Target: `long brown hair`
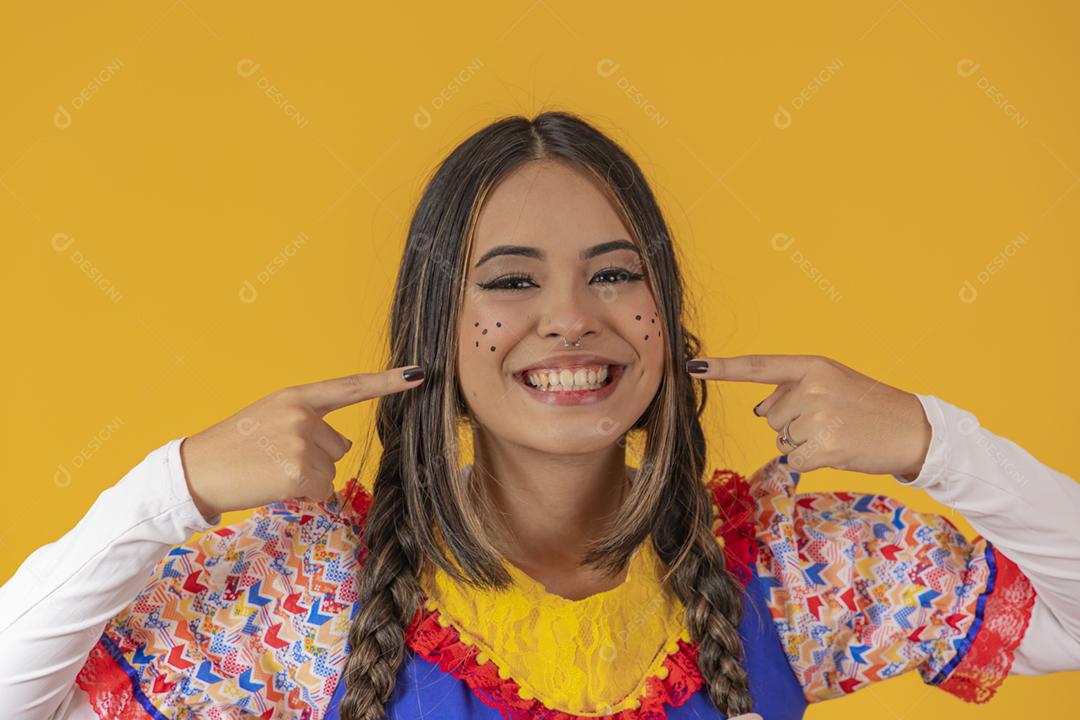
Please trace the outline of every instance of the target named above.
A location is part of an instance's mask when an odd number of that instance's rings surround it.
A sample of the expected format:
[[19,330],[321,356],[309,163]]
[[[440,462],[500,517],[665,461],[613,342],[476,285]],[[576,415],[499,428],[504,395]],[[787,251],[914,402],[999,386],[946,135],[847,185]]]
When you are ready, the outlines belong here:
[[577,115],[552,110],[530,119],[520,116],[499,119],[467,138],[441,163],[428,182],[412,218],[397,278],[389,327],[390,353],[387,368],[415,364],[426,368],[426,381],[413,390],[381,398],[376,413],[376,428],[382,447],[363,539],[368,554],[359,585],[359,609],[348,634],[350,653],[343,676],[347,688],[339,710],[342,720],[381,720],[406,656],[406,631],[422,600],[421,573],[434,564],[457,581],[477,588],[507,588],[512,581],[484,521],[493,510],[475,473],[462,473],[459,430],[470,419],[456,376],[458,319],[465,292],[465,276],[476,218],[484,200],[501,179],[526,162],[543,158],[565,161],[598,180],[632,232],[656,297],[666,348],[665,373],[656,396],[630,431],[645,434],[643,460],[607,535],[594,542],[580,561],[610,575],[622,572],[636,548],[651,534],[657,553],[667,568],[663,582],[683,603],[691,639],[698,644],[699,666],[713,704],[730,716],[752,710],[738,627],[743,613],[741,588],[727,571],[723,553],[712,531],[713,509],[704,482],[706,444],[700,420],[707,398],[705,382],[689,377],[683,366],[700,351],[700,340],[683,326],[683,282],[666,222],[640,168],[619,145]]

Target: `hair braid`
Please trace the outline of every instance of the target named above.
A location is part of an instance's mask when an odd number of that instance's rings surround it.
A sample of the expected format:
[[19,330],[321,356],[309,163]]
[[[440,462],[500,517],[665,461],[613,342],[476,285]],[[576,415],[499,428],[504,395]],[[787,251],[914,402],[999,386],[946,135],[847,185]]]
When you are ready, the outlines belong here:
[[419,606],[421,590],[418,580],[420,554],[407,521],[403,491],[399,483],[400,473],[396,468],[379,476],[375,484],[364,536],[368,557],[360,576],[359,599],[360,609],[349,631],[350,652],[344,671],[346,690],[339,711],[342,720],[383,720],[386,705],[393,691],[397,674],[404,661],[406,650],[406,630]]
[[743,614],[742,593],[734,578],[727,572],[723,552],[711,531],[706,529],[698,532],[694,547],[671,579],[672,585],[683,601],[686,611],[686,621],[692,640],[698,644],[698,665],[713,704],[729,716],[751,712],[752,700],[749,689],[747,672],[743,665],[743,646],[737,629]]

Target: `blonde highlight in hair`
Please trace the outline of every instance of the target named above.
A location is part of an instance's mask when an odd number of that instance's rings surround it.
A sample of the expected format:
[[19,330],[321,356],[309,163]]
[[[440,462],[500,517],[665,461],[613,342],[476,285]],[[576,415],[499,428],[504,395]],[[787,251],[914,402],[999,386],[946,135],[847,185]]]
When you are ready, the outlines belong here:
[[691,638],[698,646],[699,664],[711,702],[730,716],[751,711],[751,702],[738,627],[743,611],[741,586],[726,570],[724,556],[712,532],[712,506],[704,484],[706,444],[700,420],[707,398],[706,386],[680,369],[701,350],[699,339],[684,327],[683,283],[666,223],[642,171],[619,145],[577,115],[552,110],[530,119],[518,116],[497,120],[469,137],[451,152],[429,179],[412,218],[398,274],[390,318],[391,347],[387,367],[420,364],[429,371],[424,383],[411,391],[382,397],[376,410],[376,430],[382,444],[363,541],[369,554],[359,582],[359,608],[348,635],[350,654],[342,677],[347,687],[339,712],[342,720],[382,719],[407,654],[406,629],[419,611],[423,593],[420,578],[437,567],[457,581],[476,588],[505,588],[512,582],[488,528],[499,519],[479,477],[462,471],[459,431],[469,411],[456,377],[458,323],[466,292],[467,266],[482,205],[500,181],[530,160],[561,160],[594,178],[624,218],[641,252],[660,316],[665,346],[665,370],[658,393],[628,431],[644,437],[643,462],[606,534],[590,544],[580,561],[612,576],[624,570],[633,552],[650,536],[665,569],[664,584],[684,605]]

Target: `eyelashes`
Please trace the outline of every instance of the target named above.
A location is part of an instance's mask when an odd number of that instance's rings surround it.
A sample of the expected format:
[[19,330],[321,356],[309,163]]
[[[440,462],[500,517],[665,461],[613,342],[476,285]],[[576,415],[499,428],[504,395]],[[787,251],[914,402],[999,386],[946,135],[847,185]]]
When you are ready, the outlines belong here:
[[[476,283],[479,287],[485,290],[503,290],[516,291],[528,289],[527,287],[514,287],[513,284],[519,282],[529,282],[535,286],[535,281],[532,276],[526,273],[510,273],[496,278],[485,283]],[[642,274],[622,268],[611,267],[598,271],[593,279],[602,275],[616,276],[614,283],[603,283],[610,284],[641,281],[646,277]]]

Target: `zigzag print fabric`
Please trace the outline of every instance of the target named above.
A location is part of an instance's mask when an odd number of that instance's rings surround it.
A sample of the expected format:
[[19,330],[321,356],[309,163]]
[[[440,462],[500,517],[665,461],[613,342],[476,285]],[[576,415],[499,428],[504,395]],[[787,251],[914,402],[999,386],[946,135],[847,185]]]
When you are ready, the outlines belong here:
[[148,584],[125,610],[109,621],[76,680],[100,717],[111,720],[182,719],[230,720],[244,718],[314,720],[329,702],[347,658],[345,639],[356,608],[358,574],[365,558],[354,508],[342,516],[334,499],[325,505],[293,501],[268,505],[234,526],[221,528],[172,549],[158,565]]
[[[731,470],[716,470],[707,486],[715,507],[714,530],[732,572],[767,609],[755,614],[773,621],[744,626],[752,681],[775,689],[788,679],[795,695],[785,701],[781,716],[800,717],[805,703],[841,696],[917,668],[924,680],[971,702],[986,702],[1006,675],[1030,617],[1035,591],[1016,565],[981,537],[969,541],[943,516],[918,513],[887,496],[848,492],[796,494],[799,474],[779,455],[746,479]],[[109,621],[76,679],[99,716],[111,720],[231,720],[254,717],[270,720],[324,720],[337,714],[332,699],[341,700],[339,681],[348,654],[347,633],[358,607],[356,587],[366,556],[361,533],[372,496],[353,478],[340,496],[324,505],[290,500],[258,509],[250,518],[177,545],[163,558],[131,605]],[[421,607],[407,634],[417,662],[461,685],[454,691],[485,700],[477,705],[506,717],[570,717],[545,710],[543,698],[522,698],[513,679],[466,647],[451,667],[441,667],[457,629],[436,626],[433,612]],[[722,718],[708,702],[694,661],[696,645],[680,641],[639,706],[612,716],[624,720],[698,716]]]
[[864,686],[917,669],[923,680],[970,702],[987,702],[1007,675],[1030,618],[1036,591],[1014,562],[981,537],[969,541],[945,516],[916,512],[889,496],[852,492],[795,493],[800,474],[788,465],[784,454],[761,468],[749,482],[757,511],[758,573],[770,588],[769,607],[790,661],[810,702],[846,695]]

